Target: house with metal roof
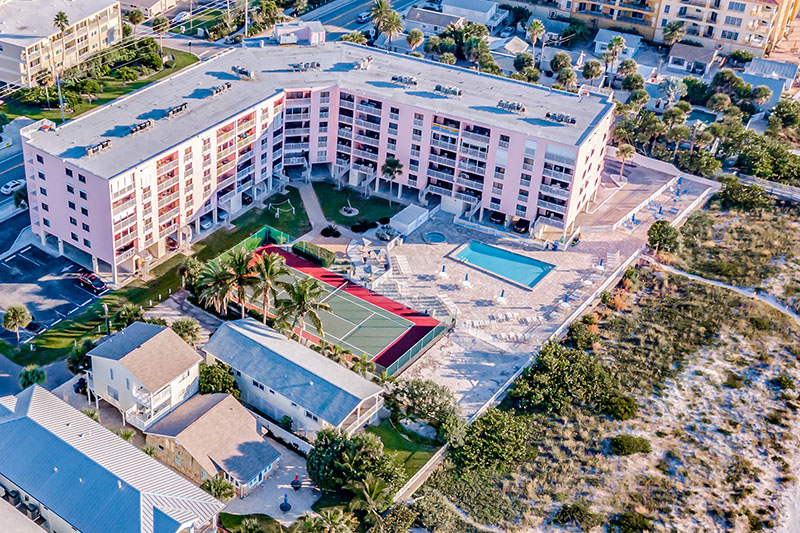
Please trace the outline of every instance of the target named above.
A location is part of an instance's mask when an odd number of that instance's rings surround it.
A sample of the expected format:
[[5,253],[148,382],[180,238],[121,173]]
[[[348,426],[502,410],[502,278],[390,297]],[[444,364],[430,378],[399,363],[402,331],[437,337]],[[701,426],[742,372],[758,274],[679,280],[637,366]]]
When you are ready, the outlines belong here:
[[599,57],[608,49],[608,45],[614,37],[622,37],[626,43],[624,48],[618,57],[618,61],[634,57],[640,46],[642,40],[642,36],[606,29],[600,29],[595,37],[594,46],[594,54]]
[[771,91],[771,97],[765,102],[760,104],[756,104],[761,111],[767,111],[771,110],[776,106],[780,99],[785,86],[785,81],[779,78],[749,74],[746,72],[739,75],[747,85],[748,83],[753,88],[764,86],[768,87]]
[[486,25],[491,34],[503,25],[508,15],[508,11],[499,8],[499,4],[490,0],[442,0],[441,7],[443,13],[451,15],[464,17],[467,21]]
[[124,422],[144,431],[173,408],[198,391],[200,354],[183,341],[175,332],[165,326],[137,322],[114,334],[90,351],[91,370],[88,374],[88,387],[96,402],[102,399],[120,409]]
[[750,62],[745,69],[746,74],[779,79],[784,83],[784,90],[790,90],[798,75],[798,71],[799,65],[760,58],[756,57]]
[[212,336],[204,348],[209,365],[219,361],[231,367],[241,392],[240,400],[254,407],[275,420],[281,420],[285,415],[292,419],[294,432],[311,436],[324,427],[342,428],[350,433],[374,421],[383,404],[382,388],[313,350],[294,341],[253,319],[247,318],[223,323]]
[[676,71],[687,74],[693,74],[702,77],[709,73],[718,55],[718,50],[711,48],[707,48],[679,43],[675,43],[671,48],[668,59],[667,65],[667,69]]
[[432,35],[437,35],[443,31],[450,25],[457,27],[462,27],[465,23],[466,19],[460,15],[453,15],[423,8],[411,7],[405,15],[405,32],[407,33],[414,29],[418,29],[427,36]]
[[172,533],[213,529],[223,504],[182,477],[41,387],[33,386],[15,395],[0,398],[0,495],[13,505],[21,507],[48,532]]
[[282,454],[263,438],[260,426],[255,417],[230,394],[216,393],[212,394],[196,394],[160,419],[146,431],[146,444],[156,450],[154,456],[200,485],[209,477],[219,476],[231,482],[240,498],[246,496],[273,472]]

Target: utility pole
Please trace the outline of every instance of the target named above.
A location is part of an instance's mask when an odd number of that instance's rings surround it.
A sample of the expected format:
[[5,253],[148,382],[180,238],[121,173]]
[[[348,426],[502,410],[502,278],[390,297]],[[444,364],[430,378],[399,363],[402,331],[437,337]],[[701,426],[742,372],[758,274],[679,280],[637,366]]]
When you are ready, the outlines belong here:
[[110,334],[110,330],[108,318],[108,308],[107,303],[103,303],[102,305],[104,310],[104,314],[107,331],[107,334],[111,335]]
[[57,84],[58,94],[59,100],[60,112],[62,121],[62,125],[65,121],[64,105],[63,101],[60,80],[60,75],[57,74],[56,80]]
[[249,0],[245,0],[244,13],[245,17],[244,18],[244,32],[241,44],[244,49],[247,46],[245,41],[247,37],[248,28],[249,24]]

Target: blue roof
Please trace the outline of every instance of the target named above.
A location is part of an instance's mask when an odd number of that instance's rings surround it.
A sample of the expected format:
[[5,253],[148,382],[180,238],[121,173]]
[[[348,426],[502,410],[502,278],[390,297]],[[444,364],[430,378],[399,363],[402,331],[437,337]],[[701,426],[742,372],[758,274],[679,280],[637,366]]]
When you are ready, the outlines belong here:
[[90,355],[116,360],[121,359],[168,327],[159,325],[140,322],[134,322],[122,331],[114,334],[96,347],[91,350]]
[[334,426],[339,426],[362,401],[380,393],[383,389],[339,364],[316,352],[289,339],[257,321],[250,318],[223,323],[212,336],[204,348],[207,353],[254,379],[311,412]]
[[763,110],[770,110],[775,107],[780,99],[784,86],[784,80],[779,78],[767,77],[744,73],[740,74],[740,75],[743,80],[754,88],[762,85],[769,87],[772,91],[772,96],[767,102],[758,106]]

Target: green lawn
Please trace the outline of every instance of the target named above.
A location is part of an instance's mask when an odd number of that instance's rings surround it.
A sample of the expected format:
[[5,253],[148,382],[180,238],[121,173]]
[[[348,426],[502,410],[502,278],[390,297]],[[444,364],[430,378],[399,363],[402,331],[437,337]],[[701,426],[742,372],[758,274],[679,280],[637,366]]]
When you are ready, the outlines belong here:
[[284,232],[297,238],[311,230],[311,225],[298,189],[294,187],[287,187],[287,194],[283,195],[278,194],[271,196],[264,201],[265,206],[271,203],[276,205],[288,200],[295,209],[294,213],[284,211],[289,204],[281,205],[281,210],[279,218],[274,217],[274,211],[268,212],[265,209],[266,224],[274,228]]
[[[73,118],[99,106],[103,105],[131,92],[141,88],[153,82],[168,76],[189,65],[199,61],[197,57],[187,52],[164,47],[164,53],[175,55],[175,65],[171,68],[166,68],[147,78],[126,84],[110,76],[101,77],[96,80],[102,85],[102,90],[92,102],[84,101],[72,112],[66,115],[67,120]],[[3,112],[7,113],[9,120],[22,116],[26,116],[36,120],[46,118],[60,124],[61,120],[56,89],[54,86],[50,91],[54,109],[44,110],[37,106],[30,106],[17,101],[9,101],[2,106]]]
[[388,418],[378,426],[370,427],[366,430],[380,437],[386,450],[395,453],[397,462],[403,466],[408,477],[413,476],[430,458],[439,447],[424,443],[425,439],[412,434],[410,435],[398,431]]
[[[336,190],[334,185],[326,182],[314,182],[313,186],[321,204],[325,217],[332,222],[347,227],[351,226],[361,220],[376,221],[384,217],[390,217],[403,209],[404,205],[393,201],[390,207],[389,201],[382,198],[374,197],[367,199],[362,198],[358,192],[350,188],[345,188],[341,190]],[[348,199],[350,204],[360,212],[356,217],[346,217],[340,214],[340,210],[348,204]]]
[[247,518],[253,518],[257,521],[258,527],[258,531],[262,533],[282,533],[288,531],[278,521],[267,515],[262,514],[240,515],[229,514],[224,512],[219,514],[220,524],[228,531],[232,533],[238,533],[242,531],[241,526],[243,520]]
[[[192,17],[191,25],[189,24],[183,24],[186,30],[183,34],[195,35],[198,28],[206,29],[214,26],[221,22],[223,17],[224,11],[215,9],[206,12],[201,15]],[[180,25],[170,30],[171,32],[181,34]]]

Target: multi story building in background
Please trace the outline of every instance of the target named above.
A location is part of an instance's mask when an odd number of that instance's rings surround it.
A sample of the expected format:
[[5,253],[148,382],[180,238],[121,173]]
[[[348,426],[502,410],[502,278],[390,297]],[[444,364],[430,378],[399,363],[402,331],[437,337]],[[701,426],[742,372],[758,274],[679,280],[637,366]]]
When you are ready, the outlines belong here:
[[567,0],[561,2],[561,7],[570,13],[569,15],[584,21],[591,27],[620,29],[621,28],[630,28],[647,39],[653,39],[655,31],[657,18],[661,3],[665,0]]
[[787,31],[788,23],[796,17],[800,8],[800,0],[662,0],[658,25],[655,35],[657,40],[663,40],[663,29],[670,21],[681,21],[687,28],[686,39],[699,42],[704,46],[714,48],[726,54],[739,49],[748,51],[759,57],[769,52]]
[[[94,54],[121,40],[123,36],[119,2],[115,0],[0,0],[0,82],[28,87],[35,86],[43,72],[49,71],[53,76],[80,63]],[[57,12],[65,12],[69,25],[63,32],[53,24]]]
[[175,247],[285,184],[290,176],[309,177],[312,168],[363,192],[390,188],[379,170],[388,157],[398,158],[404,166],[392,190],[424,203],[440,202],[442,209],[468,219],[483,218],[487,210],[537,230],[545,225],[567,231],[594,196],[599,184],[614,106],[609,96],[586,87],[573,94],[420,59],[345,43],[330,43],[304,47],[237,48],[55,128],[45,122],[23,131],[25,164],[33,230],[45,242],[49,239],[83,252],[95,271],[111,272],[116,283],[120,274],[136,271]]

